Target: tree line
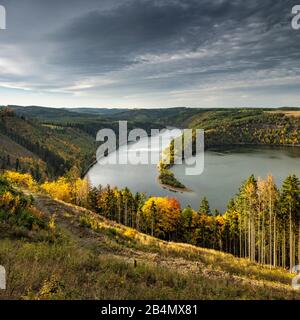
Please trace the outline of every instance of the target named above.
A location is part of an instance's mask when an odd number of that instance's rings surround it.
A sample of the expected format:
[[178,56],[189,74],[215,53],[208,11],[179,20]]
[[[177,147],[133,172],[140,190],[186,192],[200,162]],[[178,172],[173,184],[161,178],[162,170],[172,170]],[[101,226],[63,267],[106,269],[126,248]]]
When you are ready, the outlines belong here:
[[189,207],[181,209],[180,204],[176,198],[148,197],[141,193],[134,194],[127,188],[120,190],[109,186],[90,189],[88,193],[87,206],[98,213],[110,219],[162,239],[185,242],[199,246],[223,251],[261,263],[276,267],[291,268],[300,262],[300,180],[294,175],[289,175],[284,181],[280,190],[276,186],[274,179],[271,174],[265,179],[256,179],[252,174],[243,184],[234,198],[229,202],[226,212],[222,215],[217,211],[212,214],[207,198],[203,198],[197,211]]
[[[190,207],[181,208],[179,201],[175,198],[169,197],[149,197],[140,192],[132,193],[128,188],[120,189],[111,186],[92,188],[88,180],[83,180],[78,177],[78,169],[73,168],[66,175],[55,181],[44,183],[40,185],[34,183],[35,188],[40,188],[54,198],[85,207],[109,219],[161,239],[187,243],[203,247],[222,251],[266,265],[291,269],[300,262],[300,182],[296,175],[289,175],[284,181],[281,188],[277,187],[271,174],[265,179],[255,178],[252,174],[240,187],[236,196],[230,200],[225,213],[221,214],[217,211],[211,212],[209,203],[206,198],[202,198],[198,211]],[[6,178],[21,185],[21,181],[25,180],[20,173],[6,174]],[[32,181],[27,173],[26,179]]]

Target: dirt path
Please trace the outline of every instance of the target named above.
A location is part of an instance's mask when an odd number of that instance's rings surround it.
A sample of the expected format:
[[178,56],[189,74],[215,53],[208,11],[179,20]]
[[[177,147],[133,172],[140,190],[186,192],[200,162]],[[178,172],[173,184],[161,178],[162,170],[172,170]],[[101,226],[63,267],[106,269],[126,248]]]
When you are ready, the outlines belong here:
[[98,243],[99,250],[98,254],[109,254],[119,258],[125,259],[133,263],[135,261],[143,263],[149,263],[162,266],[163,264],[174,268],[183,272],[194,272],[199,273],[201,262],[199,261],[190,261],[179,257],[174,258],[170,257],[166,258],[157,253],[147,252],[140,250],[131,248],[123,247],[121,252],[118,250],[114,251],[111,247],[103,248],[104,235],[89,228],[81,226],[78,220],[78,217],[84,214],[92,215],[92,216],[96,215],[98,219],[102,220],[107,226],[113,228],[119,225],[112,221],[106,219],[86,209],[67,204],[61,201],[57,201],[43,195],[36,194],[34,195],[36,208],[45,213],[48,217],[55,215],[57,225],[65,231],[70,237],[74,241],[79,245],[93,250]]
[[[109,246],[105,246],[106,235],[95,231],[87,227],[81,227],[79,220],[79,216],[86,215],[96,216],[101,221],[109,228],[125,228],[86,209],[67,204],[61,201],[54,200],[44,195],[34,194],[35,206],[49,217],[55,214],[57,226],[63,229],[75,243],[92,251],[97,254],[112,256],[132,264],[147,264],[169,269],[185,274],[200,274],[205,277],[217,281],[225,281],[239,285],[251,282],[251,286],[255,288],[267,288],[269,287],[273,289],[284,290],[290,289],[288,285],[280,282],[276,285],[272,282],[265,279],[261,280],[249,279],[248,275],[237,275],[233,273],[222,270],[215,270],[213,266],[206,265],[202,261],[179,256],[175,257],[161,254],[156,250],[153,252],[149,249],[145,251],[124,246],[120,249],[115,249]],[[202,254],[213,255],[213,253],[208,253],[203,250]],[[158,243],[164,243],[163,241],[157,240]]]

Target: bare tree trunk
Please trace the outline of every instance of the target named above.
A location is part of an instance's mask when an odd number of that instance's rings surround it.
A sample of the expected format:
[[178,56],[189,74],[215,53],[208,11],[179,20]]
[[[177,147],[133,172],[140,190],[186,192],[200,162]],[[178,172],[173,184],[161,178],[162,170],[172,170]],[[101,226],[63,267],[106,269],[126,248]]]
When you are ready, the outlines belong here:
[[298,265],[300,265],[300,221],[299,219],[298,228]]
[[260,216],[259,214],[258,221],[258,263],[262,264],[262,251],[261,253],[262,245],[261,247],[262,239],[262,233],[260,220]]
[[136,216],[136,227],[137,231],[140,231],[139,222],[140,218],[139,211],[137,211]]
[[126,227],[128,224],[128,205],[127,200],[126,198],[125,205],[125,214],[124,221],[125,219],[124,223]]
[[242,257],[242,218],[239,224],[239,256]]
[[121,222],[121,199],[119,196],[119,208],[118,212],[119,210],[118,214],[119,212],[119,216],[118,219],[120,224]]
[[264,265],[266,261],[265,258],[265,214],[263,211],[263,218],[262,233],[262,262]]
[[289,247],[290,255],[289,259],[290,261],[290,270],[292,273],[293,263],[293,241],[292,224],[292,218],[291,205],[290,203],[289,222],[289,229],[290,249]]
[[256,238],[255,221],[253,217],[252,218],[251,228],[252,230],[251,229],[252,237],[251,242],[252,250],[252,261],[255,261],[256,257]]
[[293,234],[293,268],[296,264],[296,233],[294,229]]
[[272,203],[271,194],[270,192],[269,205],[269,265],[272,266],[272,218]]
[[282,252],[283,258],[283,268],[286,268],[286,229],[284,225],[284,229],[283,244],[283,254]]
[[247,249],[247,221],[245,217],[245,221],[244,230],[245,230],[244,235],[244,249],[245,253],[244,257],[246,258],[248,254]]
[[277,243],[276,228],[276,213],[274,216],[274,241],[273,256],[273,264],[275,268],[277,265]]
[[248,256],[251,261],[251,225],[250,216],[248,219]]

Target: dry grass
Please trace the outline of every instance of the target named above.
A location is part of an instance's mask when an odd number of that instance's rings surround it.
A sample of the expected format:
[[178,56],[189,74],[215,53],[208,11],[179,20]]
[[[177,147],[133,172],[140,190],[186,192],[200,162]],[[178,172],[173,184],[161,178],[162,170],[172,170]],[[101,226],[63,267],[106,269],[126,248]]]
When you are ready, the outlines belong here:
[[239,259],[227,254],[190,245],[161,241],[105,219],[87,210],[41,196],[36,196],[36,206],[47,215],[56,214],[56,224],[62,235],[54,243],[5,240],[0,240],[0,261],[8,269],[8,289],[0,294],[0,298],[21,299],[300,299],[300,293],[292,289],[290,284],[292,275],[281,269],[272,269],[252,263],[245,259]]

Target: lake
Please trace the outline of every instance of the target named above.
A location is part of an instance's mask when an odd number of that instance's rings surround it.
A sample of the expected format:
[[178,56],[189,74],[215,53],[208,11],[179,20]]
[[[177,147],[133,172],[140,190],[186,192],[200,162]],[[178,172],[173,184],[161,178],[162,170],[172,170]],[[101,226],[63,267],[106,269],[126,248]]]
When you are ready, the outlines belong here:
[[[276,147],[254,146],[240,146],[238,147],[231,147],[214,149],[205,152],[205,157],[204,172],[198,176],[189,176],[185,175],[185,164],[173,166],[172,170],[179,181],[186,185],[193,192],[174,192],[164,189],[158,184],[157,179],[158,173],[156,165],[117,165],[96,163],[89,171],[87,175],[93,186],[101,185],[106,186],[107,184],[121,188],[127,187],[133,192],[144,192],[149,196],[170,196],[177,197],[183,207],[189,205],[198,210],[200,199],[205,196],[208,198],[212,210],[217,209],[224,213],[228,202],[237,192],[243,181],[253,173],[257,177],[266,177],[270,172],[274,176],[277,186],[281,186],[282,182],[288,174],[293,173],[300,177],[300,147]],[[139,150],[141,154],[147,155],[160,154],[161,149],[157,139],[143,138],[136,144],[130,144],[127,151],[123,146],[113,154],[109,155],[105,160],[116,155],[122,157],[126,156],[132,152]],[[162,138],[169,133],[167,129],[159,136]],[[167,145],[162,145],[163,149]]]

